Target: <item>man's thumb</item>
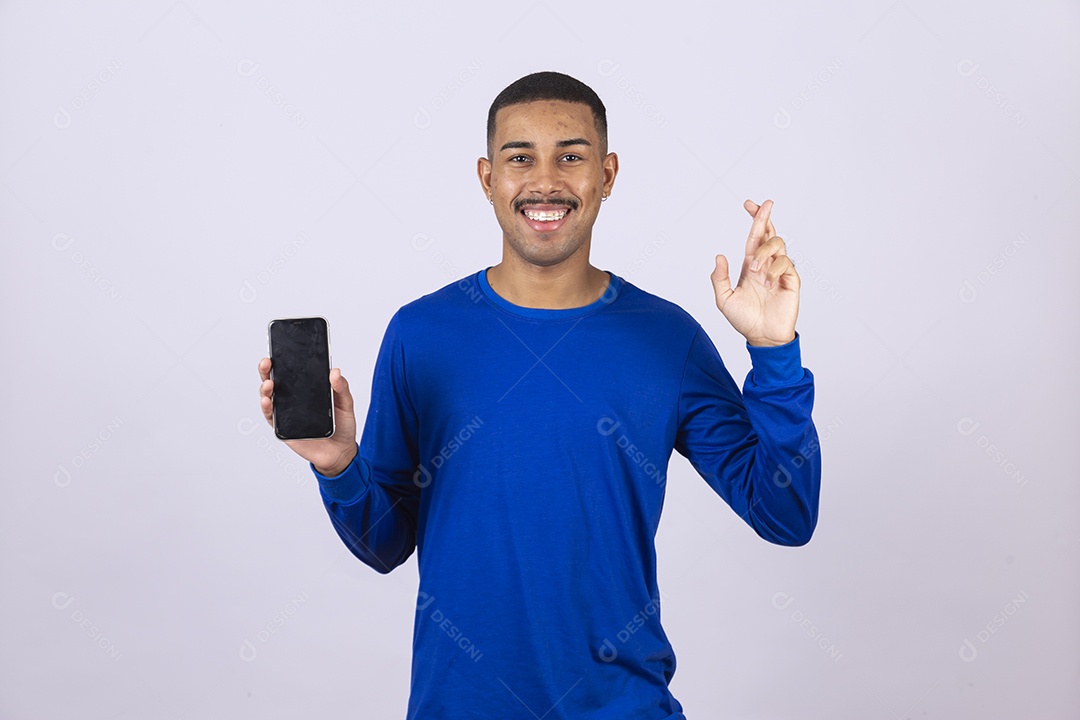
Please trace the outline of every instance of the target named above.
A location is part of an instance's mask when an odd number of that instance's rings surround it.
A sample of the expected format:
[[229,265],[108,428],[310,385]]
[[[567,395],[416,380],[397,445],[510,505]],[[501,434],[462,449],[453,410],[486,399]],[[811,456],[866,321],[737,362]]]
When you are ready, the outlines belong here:
[[716,266],[711,275],[712,284],[713,284],[718,306],[722,304],[721,300],[730,292],[731,288],[728,263],[725,256],[721,254],[715,257]]
[[353,401],[347,380],[341,373],[339,368],[334,368],[331,372],[330,382],[336,398],[338,406],[344,411],[349,412],[353,412]]

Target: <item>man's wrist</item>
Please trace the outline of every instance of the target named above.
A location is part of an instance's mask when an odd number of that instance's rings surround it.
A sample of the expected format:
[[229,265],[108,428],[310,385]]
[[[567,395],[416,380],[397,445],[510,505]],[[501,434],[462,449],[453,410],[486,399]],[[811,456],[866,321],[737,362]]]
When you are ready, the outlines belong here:
[[330,478],[336,477],[340,475],[351,465],[357,454],[357,449],[354,445],[351,449],[343,453],[342,458],[331,466],[326,468],[312,465],[316,472],[325,477]]
[[782,341],[775,341],[764,338],[746,338],[747,344],[753,347],[776,347],[789,344],[795,339],[795,335],[794,331],[792,335],[789,339]]

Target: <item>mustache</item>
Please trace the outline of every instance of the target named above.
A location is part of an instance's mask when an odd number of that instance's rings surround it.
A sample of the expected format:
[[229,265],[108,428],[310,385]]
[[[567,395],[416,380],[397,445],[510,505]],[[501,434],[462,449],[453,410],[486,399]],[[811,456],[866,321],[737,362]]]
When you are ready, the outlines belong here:
[[561,205],[567,207],[572,210],[578,210],[579,202],[572,198],[565,199],[561,198],[542,199],[536,198],[526,198],[515,201],[514,206],[515,212],[519,212],[526,207],[532,205]]

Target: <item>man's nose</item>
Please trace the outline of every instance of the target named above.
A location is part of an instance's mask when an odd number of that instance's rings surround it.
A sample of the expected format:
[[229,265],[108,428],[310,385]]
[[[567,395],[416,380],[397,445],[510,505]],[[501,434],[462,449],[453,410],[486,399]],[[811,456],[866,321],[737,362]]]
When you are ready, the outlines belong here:
[[548,195],[556,193],[564,188],[563,179],[555,162],[538,162],[530,176],[529,190],[539,194]]

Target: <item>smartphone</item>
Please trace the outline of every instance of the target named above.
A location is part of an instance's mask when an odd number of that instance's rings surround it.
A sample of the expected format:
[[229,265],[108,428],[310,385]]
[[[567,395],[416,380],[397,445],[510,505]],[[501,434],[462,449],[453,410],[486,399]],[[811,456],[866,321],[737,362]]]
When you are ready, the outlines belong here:
[[271,362],[271,378],[274,382],[273,397],[273,417],[275,434],[281,440],[326,438],[333,435],[335,428],[332,391],[329,380],[331,364],[328,324],[323,317],[273,319],[268,326],[269,355]]

